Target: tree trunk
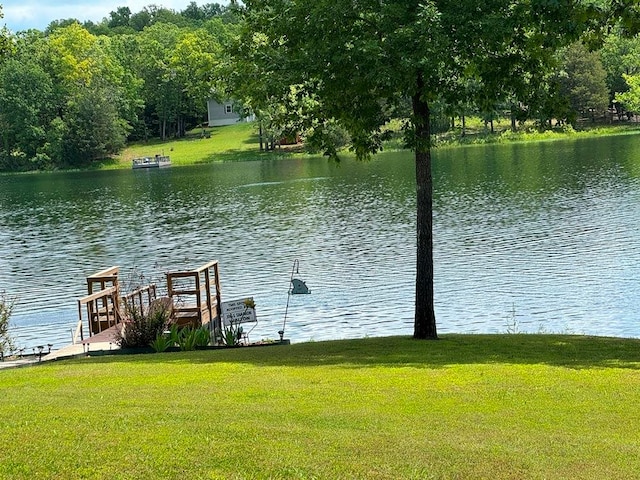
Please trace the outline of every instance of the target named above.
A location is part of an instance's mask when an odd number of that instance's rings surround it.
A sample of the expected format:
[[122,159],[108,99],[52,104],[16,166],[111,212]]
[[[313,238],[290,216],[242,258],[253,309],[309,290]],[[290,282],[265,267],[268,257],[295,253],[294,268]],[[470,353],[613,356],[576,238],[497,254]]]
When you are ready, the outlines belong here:
[[431,166],[430,121],[430,111],[428,103],[422,98],[424,87],[423,78],[418,76],[417,93],[412,97],[416,142],[415,151],[417,198],[417,254],[414,338],[419,339],[437,339],[436,321],[434,310],[434,291],[433,246],[433,209],[432,205],[433,189]]
[[259,124],[259,143],[260,147],[259,148],[261,152],[264,151],[263,138],[263,130],[262,121],[260,121]]
[[178,137],[183,139],[186,135],[186,126],[185,119],[183,115],[179,115],[178,126]]

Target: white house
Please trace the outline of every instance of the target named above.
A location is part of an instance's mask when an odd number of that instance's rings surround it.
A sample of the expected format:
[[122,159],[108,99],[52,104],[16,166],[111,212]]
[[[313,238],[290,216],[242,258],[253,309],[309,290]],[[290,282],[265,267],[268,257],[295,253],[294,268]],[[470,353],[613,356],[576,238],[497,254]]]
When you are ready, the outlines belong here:
[[222,103],[218,103],[215,99],[208,99],[208,124],[210,127],[217,126],[230,125],[242,121],[249,121],[253,120],[252,116],[245,118],[241,117],[240,113],[236,112],[236,108],[234,104],[231,100],[227,100]]

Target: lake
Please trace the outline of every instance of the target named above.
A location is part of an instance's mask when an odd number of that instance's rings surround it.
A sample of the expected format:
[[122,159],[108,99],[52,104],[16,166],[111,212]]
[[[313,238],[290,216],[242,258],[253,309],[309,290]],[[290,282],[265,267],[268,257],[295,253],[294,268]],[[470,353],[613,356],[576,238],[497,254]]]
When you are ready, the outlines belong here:
[[[259,320],[250,339],[278,338],[287,305],[286,336],[295,342],[301,341],[412,334],[415,269],[415,175],[411,153],[383,153],[367,164],[346,159],[337,165],[320,158],[210,164],[150,171],[130,170],[0,176],[0,289],[16,300],[11,330],[22,348],[53,342],[55,349],[69,344],[77,320],[76,299],[86,294],[86,275],[117,264],[125,281],[141,276],[163,285],[165,271],[193,268],[214,259],[219,259],[223,301],[253,295]],[[435,302],[439,332],[483,333],[540,332],[640,337],[640,135],[629,135],[594,139],[437,149],[434,156],[434,226]],[[299,261],[299,275],[312,291],[310,295],[287,295],[294,261]]]

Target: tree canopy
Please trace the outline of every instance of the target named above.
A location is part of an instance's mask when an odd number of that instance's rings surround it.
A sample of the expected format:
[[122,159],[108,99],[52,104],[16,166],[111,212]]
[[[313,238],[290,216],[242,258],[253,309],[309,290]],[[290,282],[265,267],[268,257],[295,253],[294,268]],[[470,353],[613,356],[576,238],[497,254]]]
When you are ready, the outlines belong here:
[[[417,254],[414,337],[437,338],[434,297],[431,151],[433,132],[447,127],[448,117],[474,111],[490,122],[499,110],[510,110],[514,127],[516,116],[537,119],[541,126],[551,126],[552,120],[573,121],[577,112],[594,114],[605,109],[608,100],[618,99],[616,106],[639,110],[638,93],[640,7],[638,0],[319,0],[248,0],[227,5],[190,3],[181,13],[152,4],[137,12],[120,6],[99,23],[63,19],[52,22],[43,33],[35,30],[13,34],[3,29],[0,33],[0,169],[20,170],[83,165],[118,152],[128,140],[184,135],[187,129],[203,122],[208,97],[234,98],[251,107],[274,138],[303,132],[306,144],[336,157],[341,144],[348,144],[358,158],[365,159],[383,147],[391,120],[402,120],[405,144],[415,152],[417,205],[416,220]],[[588,51],[602,46],[599,55]]]
[[[145,139],[151,136],[183,136],[188,129],[200,124],[205,118],[207,101],[219,84],[218,64],[223,54],[222,48],[235,28],[233,18],[226,15],[228,9],[217,4],[209,4],[199,7],[193,1],[184,12],[177,12],[152,5],[135,14],[127,7],[119,7],[99,24],[85,23],[72,19],[53,21],[44,32],[32,30],[15,34],[0,30],[0,170],[26,170],[86,165],[118,153],[128,140]],[[137,24],[139,14],[149,15],[143,24]]]
[[610,25],[621,19],[625,28],[634,29],[638,11],[636,2],[622,0],[609,3],[583,3],[570,0],[463,0],[456,2],[441,0],[387,0],[365,1],[324,0],[245,0],[243,12],[246,27],[236,53],[237,89],[257,108],[267,109],[271,104],[286,104],[293,85],[301,98],[314,98],[314,107],[307,116],[339,122],[350,133],[355,154],[362,159],[380,149],[393,111],[409,98],[412,111],[405,124],[406,142],[415,152],[417,201],[417,257],[414,338],[437,338],[433,298],[433,251],[431,149],[432,108],[439,100],[451,105],[470,98],[486,108],[506,99],[526,100],[551,68],[555,50],[584,37],[591,41],[597,40]]
[[[19,102],[9,100],[28,86],[12,84],[24,77],[7,73],[0,88],[5,110],[0,112],[0,120],[7,126],[0,149],[0,168],[22,169],[64,166],[66,153],[81,152],[85,163],[109,154],[126,140],[179,136],[205,119],[207,96],[241,99],[256,113],[271,144],[278,139],[302,132],[306,149],[323,151],[335,157],[340,147],[348,144],[361,158],[380,148],[388,135],[385,124],[389,118],[404,119],[407,145],[418,144],[411,116],[418,77],[429,96],[430,132],[447,131],[454,116],[477,115],[489,122],[509,111],[516,130],[517,120],[534,119],[541,128],[550,128],[555,122],[579,119],[587,110],[595,116],[604,114],[602,96],[595,102],[594,87],[601,88],[599,62],[589,53],[589,62],[566,63],[571,59],[558,46],[581,33],[591,47],[606,33],[604,47],[599,51],[610,99],[629,88],[622,75],[636,75],[639,40],[622,35],[633,28],[636,9],[634,1],[618,0],[609,5],[600,0],[587,5],[539,1],[464,2],[454,7],[445,2],[348,2],[337,6],[330,2],[246,2],[239,11],[250,16],[241,18],[235,5],[189,3],[181,12],[151,4],[134,13],[129,7],[118,7],[100,22],[79,22],[73,18],[53,21],[44,31],[0,32],[0,63],[12,60],[30,68],[32,76],[40,68],[53,87],[46,96],[27,95]],[[103,127],[96,132],[84,128],[71,138],[70,125],[82,126],[80,105],[90,96],[102,95],[109,108],[93,114],[104,115]],[[74,148],[65,153],[61,147],[97,133],[111,137],[94,143],[95,149]],[[621,119],[627,104],[614,102]],[[300,20],[283,31],[278,23]],[[616,11],[624,11],[625,20],[615,23]],[[261,7],[272,9],[270,14],[259,15]],[[552,19],[566,8],[568,16]],[[239,38],[241,43],[231,50],[230,46]],[[304,66],[305,76],[295,75]]]
[[[414,148],[429,140],[431,135],[418,134],[414,99],[426,100],[429,108],[429,133],[447,131],[453,116],[477,115],[489,122],[509,111],[514,130],[518,120],[535,119],[540,128],[551,128],[553,120],[571,121],[587,112],[602,116],[601,82],[599,63],[605,68],[609,100],[629,89],[623,75],[637,75],[639,40],[622,35],[633,30],[638,8],[635,0],[594,0],[586,4],[569,1],[465,1],[461,3],[426,1],[307,2],[282,0],[274,1],[233,2],[229,5],[189,3],[181,12],[151,4],[136,12],[125,6],[116,8],[100,22],[80,22],[72,18],[55,20],[43,31],[0,32],[0,68],[5,82],[0,85],[0,120],[3,126],[0,147],[0,169],[54,168],[96,161],[119,150],[125,141],[181,135],[206,119],[206,98],[235,98],[253,109],[272,145],[277,139],[302,132],[306,149],[323,151],[335,157],[342,145],[350,145],[360,158],[380,149],[388,136],[387,121],[394,118],[405,122],[406,144]],[[590,53],[588,62],[574,62],[558,47],[580,37],[593,48],[606,32],[604,46],[599,52],[601,63]],[[105,108],[99,125],[87,110],[93,104]],[[616,102],[620,119],[629,102]]]
[[623,78],[628,86],[628,90],[615,96],[616,101],[626,106],[630,110],[634,112],[640,112],[640,75],[631,75],[623,74]]
[[[0,61],[11,52],[11,42],[9,37],[9,33],[4,26],[0,31]],[[4,17],[2,10],[2,5],[0,5],[0,20]]]

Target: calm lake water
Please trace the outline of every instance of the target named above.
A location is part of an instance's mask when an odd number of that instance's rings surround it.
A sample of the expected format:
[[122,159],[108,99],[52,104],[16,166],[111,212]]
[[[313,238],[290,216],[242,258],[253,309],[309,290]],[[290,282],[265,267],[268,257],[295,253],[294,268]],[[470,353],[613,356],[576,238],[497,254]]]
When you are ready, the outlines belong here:
[[[336,166],[325,159],[295,159],[217,164],[149,171],[114,171],[0,176],[0,290],[17,299],[12,322],[20,347],[53,342],[55,349],[69,344],[77,318],[76,299],[86,294],[86,275],[117,264],[124,279],[140,273],[162,284],[164,271],[194,268],[213,259],[219,259],[223,300],[254,296],[259,322],[250,339],[277,338],[290,299],[285,335],[295,341],[412,334],[415,266],[415,178],[411,153],[388,153],[366,164],[347,160]],[[435,301],[439,332],[551,332],[640,337],[640,135],[520,145],[437,149],[434,162]],[[288,296],[289,281],[295,259],[312,294]]]

